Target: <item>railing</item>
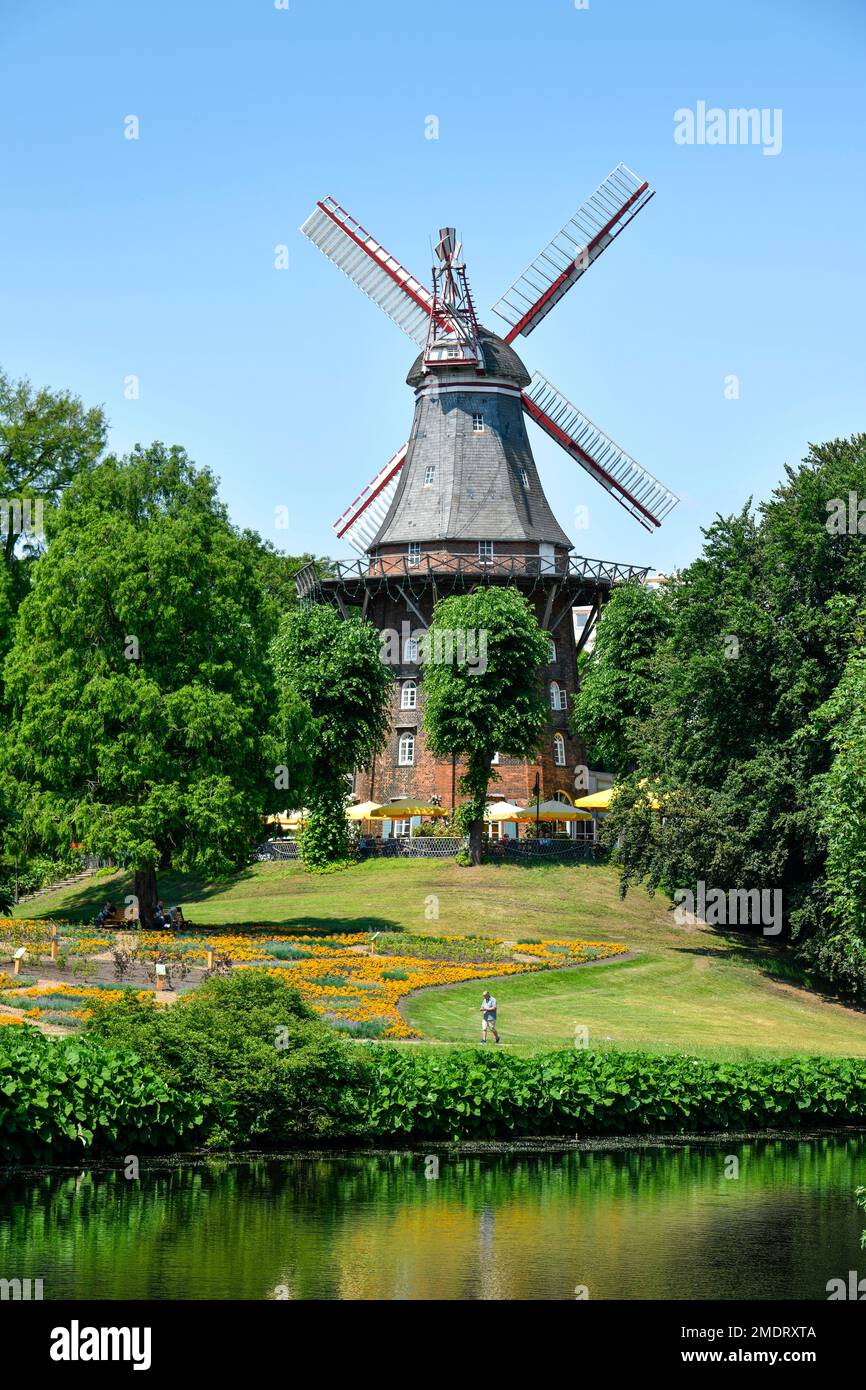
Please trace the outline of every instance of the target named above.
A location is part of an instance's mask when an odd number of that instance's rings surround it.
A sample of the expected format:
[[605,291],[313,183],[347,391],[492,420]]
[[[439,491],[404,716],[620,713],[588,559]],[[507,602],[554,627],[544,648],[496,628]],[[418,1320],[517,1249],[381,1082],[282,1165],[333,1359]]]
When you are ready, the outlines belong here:
[[284,840],[272,840],[264,843],[257,849],[257,857],[260,861],[269,860],[287,860],[298,859],[300,855],[299,845],[296,841]]
[[333,562],[330,575],[322,580],[312,562],[299,570],[295,577],[299,598],[306,600],[316,596],[322,587],[340,583],[366,584],[371,581],[404,578],[411,581],[432,582],[450,576],[466,576],[481,580],[535,578],[549,576],[595,583],[604,586],[644,579],[650,568],[573,556],[546,557],[534,554],[495,556],[489,560],[480,560],[475,556],[429,555],[412,565],[407,555],[369,557],[357,560]]
[[535,858],[543,860],[561,859],[573,861],[598,860],[605,858],[609,852],[606,847],[587,838],[586,840],[509,840],[485,846],[484,853],[485,857],[513,860],[526,858]]

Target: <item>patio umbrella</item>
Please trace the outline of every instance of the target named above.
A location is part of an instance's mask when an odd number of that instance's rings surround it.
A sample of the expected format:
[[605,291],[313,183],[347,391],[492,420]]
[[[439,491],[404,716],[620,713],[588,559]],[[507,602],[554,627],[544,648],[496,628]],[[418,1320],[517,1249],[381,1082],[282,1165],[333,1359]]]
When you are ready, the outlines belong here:
[[531,804],[521,809],[515,819],[522,821],[569,821],[588,820],[592,818],[588,812],[568,803],[552,800],[548,800],[539,805]]
[[513,803],[505,801],[501,801],[487,805],[483,819],[487,821],[515,821],[519,819],[521,808]]
[[299,829],[309,812],[305,808],[300,811],[288,811],[267,816],[263,819],[266,825],[275,825],[284,830]]
[[405,797],[395,797],[370,812],[369,819],[403,819],[419,816],[446,817],[448,813],[444,808],[406,795]]
[[380,803],[376,803],[371,801],[367,801],[356,805],[348,806],[346,813],[347,817],[350,821],[360,821],[370,819],[373,813],[380,809]]
[[613,788],[602,791],[596,792],[580,798],[574,802],[576,807],[588,810],[601,810],[605,811],[609,810]]

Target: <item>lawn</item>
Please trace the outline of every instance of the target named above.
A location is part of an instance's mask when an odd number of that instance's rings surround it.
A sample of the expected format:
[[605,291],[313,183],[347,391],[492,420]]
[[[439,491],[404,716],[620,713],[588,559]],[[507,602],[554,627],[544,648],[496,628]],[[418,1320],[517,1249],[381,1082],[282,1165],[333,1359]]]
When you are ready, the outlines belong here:
[[[576,1026],[588,1028],[590,1045],[701,1049],[732,1057],[755,1051],[866,1055],[866,1014],[827,1001],[783,979],[776,947],[735,932],[675,925],[666,900],[635,891],[621,902],[615,872],[607,866],[489,865],[463,870],[450,861],[369,861],[344,872],[310,876],[295,864],[258,864],[224,883],[203,885],[169,875],[159,877],[164,902],[182,902],[186,916],[197,925],[266,925],[286,932],[321,927],[353,932],[401,926],[411,932],[443,936],[473,934],[514,941],[532,937],[622,941],[638,954],[630,961],[510,978],[497,988],[502,1033],[509,1044],[574,1046]],[[480,990],[476,982],[413,994],[406,1006],[406,1017],[428,1040],[448,1043],[476,1038]],[[129,877],[102,875],[61,892],[43,895],[20,906],[21,916],[55,916],[87,921],[108,895],[118,903],[130,889]]]

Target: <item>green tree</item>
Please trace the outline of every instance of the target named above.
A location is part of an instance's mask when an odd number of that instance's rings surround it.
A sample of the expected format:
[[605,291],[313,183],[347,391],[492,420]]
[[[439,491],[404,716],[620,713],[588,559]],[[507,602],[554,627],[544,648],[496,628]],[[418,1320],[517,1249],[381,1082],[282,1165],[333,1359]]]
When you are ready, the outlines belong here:
[[862,646],[850,655],[841,679],[829,700],[816,712],[814,726],[822,732],[834,755],[829,770],[814,777],[811,789],[814,800],[817,833],[826,847],[826,866],[821,891],[822,916],[818,929],[803,951],[806,958],[823,975],[843,983],[848,993],[866,999],[866,658]]
[[540,671],[548,656],[548,640],[528,603],[515,588],[491,586],[444,598],[437,604],[425,642],[427,651],[423,673],[424,724],[429,749],[435,756],[457,756],[466,759],[466,768],[460,779],[460,791],[469,798],[460,811],[460,821],[469,834],[470,862],[480,864],[484,809],[490,780],[497,775],[491,765],[495,752],[521,758],[535,756],[549,716]]
[[345,812],[352,770],[366,766],[384,745],[389,726],[389,675],[380,657],[380,642],[375,627],[355,615],[346,620],[329,605],[308,605],[287,613],[271,651],[277,675],[282,716],[292,722],[307,718],[306,743],[309,753],[306,784],[301,790],[310,813],[302,837],[302,855],[308,867],[317,868],[346,861],[350,849]]
[[89,849],[132,865],[142,918],[149,920],[157,897],[156,866],[171,865],[184,873],[223,874],[244,861],[260,830],[260,817],[286,796],[274,786],[293,760],[293,749],[279,746],[275,731],[276,693],[266,651],[273,632],[249,547],[229,524],[210,472],[195,470],[182,449],[155,444],[122,460],[111,458],[73,480],[49,522],[48,549],[36,564],[30,593],[21,605],[15,638],[4,669],[13,717],[6,747],[8,768],[22,786],[39,791],[38,806],[28,805],[28,820],[43,843],[79,840]]
[[584,745],[591,763],[621,775],[636,762],[636,739],[639,735],[639,723],[651,712],[654,689],[652,662],[660,641],[669,628],[668,620],[662,597],[641,585],[629,584],[613,590],[599,621],[594,651],[587,662],[581,679],[571,723],[573,733]]
[[[866,548],[853,517],[853,530],[833,524],[850,493],[866,498],[866,434],[813,446],[799,468],[787,467],[784,480],[765,504],[716,521],[706,530],[702,555],[673,581],[665,602],[670,626],[650,667],[654,684],[651,715],[642,722],[631,789],[618,799],[606,827],[624,871],[624,885],[642,880],[652,887],[690,887],[700,878],[718,888],[782,889],[787,928],[801,945],[821,930],[826,909],[825,850],[815,830],[814,778],[828,771],[834,752],[814,714],[833,696],[852,650],[862,645],[858,616],[866,607]],[[643,777],[666,796],[664,818],[650,813],[638,790]]]
[[[0,496],[9,503],[13,500],[19,504],[23,518],[30,503],[30,516],[35,527],[35,504],[41,502],[46,512],[58,503],[63,491],[78,474],[92,467],[104,448],[107,426],[103,411],[99,408],[85,408],[80,400],[69,393],[33,388],[28,380],[14,381],[0,370]],[[26,537],[24,555],[18,545],[20,534],[8,522],[2,537],[2,556],[7,571],[12,575],[17,599],[23,594],[26,559],[39,547],[32,526]]]

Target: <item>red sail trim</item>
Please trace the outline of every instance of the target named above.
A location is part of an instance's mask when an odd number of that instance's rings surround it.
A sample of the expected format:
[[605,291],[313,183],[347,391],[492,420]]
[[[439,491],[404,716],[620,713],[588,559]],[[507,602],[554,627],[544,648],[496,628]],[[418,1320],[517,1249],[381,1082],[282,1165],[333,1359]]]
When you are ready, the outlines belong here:
[[[561,273],[505,336],[505,341],[509,344],[522,333],[530,321],[536,317],[539,311],[574,275],[577,267],[573,264]],[[645,180],[587,245],[585,252],[588,257],[600,241],[649,187]]]

